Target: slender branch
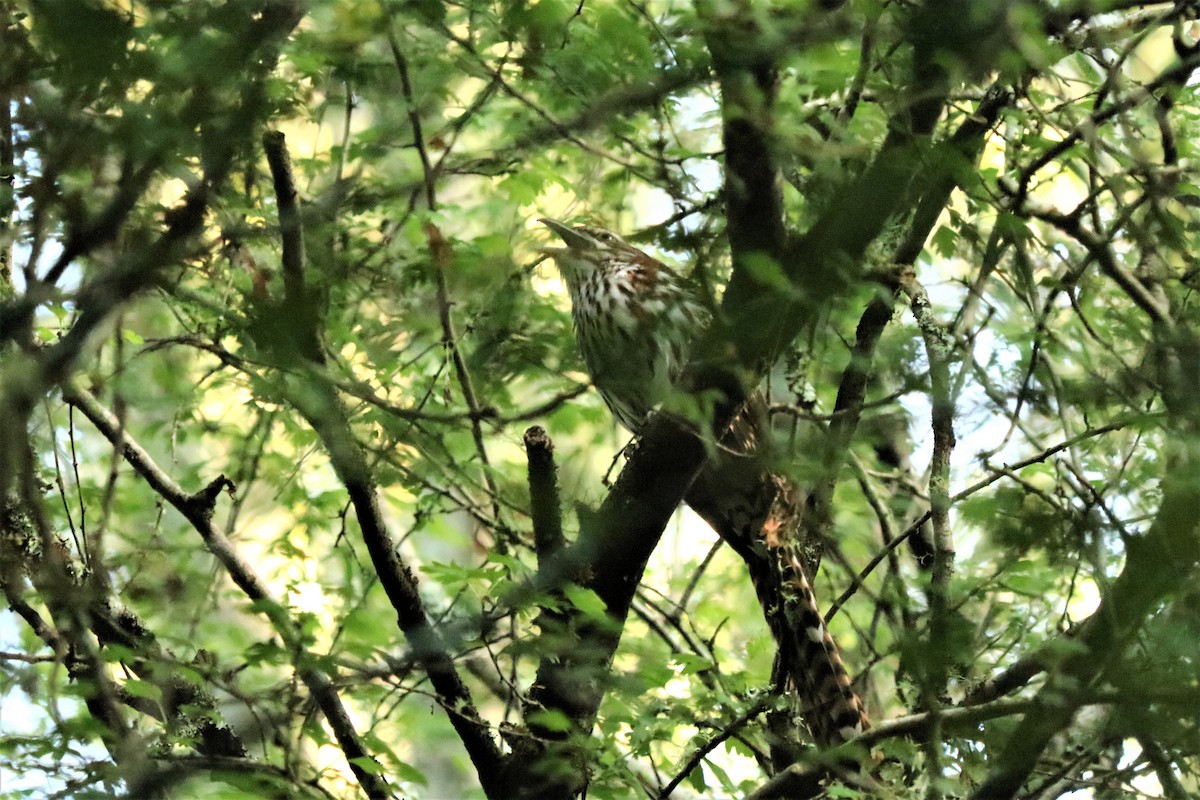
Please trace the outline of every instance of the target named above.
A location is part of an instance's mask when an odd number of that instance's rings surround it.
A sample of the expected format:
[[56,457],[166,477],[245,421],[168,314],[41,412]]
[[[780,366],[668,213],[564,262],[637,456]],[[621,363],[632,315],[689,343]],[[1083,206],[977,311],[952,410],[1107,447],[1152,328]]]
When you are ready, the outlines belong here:
[[[23,387],[6,391],[4,401],[11,404],[23,420],[40,394],[65,380],[96,329],[122,304],[159,281],[165,268],[177,263],[192,238],[201,230],[212,197],[224,182],[244,138],[244,132],[255,128],[254,121],[266,106],[265,76],[277,59],[280,46],[302,17],[305,9],[299,0],[265,0],[249,25],[232,40],[238,56],[253,64],[253,78],[242,91],[240,104],[201,128],[202,139],[209,146],[202,164],[202,175],[193,181],[181,204],[166,214],[166,228],[154,242],[124,258],[82,286],[75,301],[80,313],[68,332],[56,344],[39,351],[33,380]],[[0,319],[13,312],[10,308],[0,307]],[[25,302],[20,308],[32,314],[33,307]]]
[[[380,511],[376,487],[363,450],[355,439],[348,418],[332,383],[327,379],[319,351],[311,354],[297,372],[284,375],[284,394],[317,433],[340,480],[347,489],[364,540],[384,590],[397,614],[398,624],[426,670],[437,696],[472,760],[487,796],[497,797],[503,758],[442,640],[432,626],[419,593],[416,577],[402,559]],[[305,341],[319,342],[318,317],[305,315],[295,304],[307,302],[298,295],[287,295],[283,308],[296,310],[295,318],[307,329],[298,331]],[[286,251],[296,240],[283,240],[285,262],[290,259],[302,271],[301,254]],[[295,181],[288,176],[278,176],[275,184],[287,185]],[[276,159],[272,167],[286,168],[287,159]],[[290,356],[282,352],[281,360]]]
[[[1083,432],[1043,450],[1034,455],[1008,465],[1007,470],[1011,472],[1017,472],[1029,465],[1043,462],[1052,456],[1081,442],[1134,424],[1135,419],[1124,419]],[[932,519],[932,510],[929,510],[916,519],[902,532],[877,553],[859,573],[859,581],[864,581],[892,551]],[[1005,477],[1005,473],[998,471],[953,494],[948,501],[951,506]],[[830,613],[841,607],[854,593],[856,587],[850,586],[833,605]],[[1143,419],[1155,415],[1147,414],[1136,419]]]
[[[639,110],[659,105],[665,98],[704,83],[710,79],[713,67],[706,54],[694,54],[686,63],[669,66],[644,82],[617,88],[589,99],[585,107],[569,120],[558,120],[549,115],[541,105],[516,90],[503,79],[503,74],[485,60],[469,40],[444,27],[442,33],[474,58],[478,64],[500,88],[540,118],[540,122],[511,143],[494,148],[492,156],[475,168],[494,168],[507,165],[516,156],[564,139],[585,151],[621,164],[620,158],[598,150],[578,135],[599,127],[611,120],[627,116]],[[744,57],[748,51],[767,60],[775,60],[793,52],[802,51],[805,47],[836,40],[852,30],[853,18],[847,13],[826,13],[808,16],[769,27],[754,47],[739,54],[734,49],[733,58]]]
[[221,490],[231,487],[222,475],[199,492],[190,494],[177,484],[128,433],[121,431],[119,420],[76,382],[70,382],[63,387],[64,400],[82,412],[157,494],[184,516],[199,533],[207,548],[221,563],[236,585],[263,610],[295,659],[297,672],[308,688],[325,716],[359,783],[371,798],[390,798],[391,793],[382,777],[382,767],[364,747],[330,679],[305,647],[299,628],[246,561],[241,558],[232,542],[212,523],[214,507]]
[[[541,129],[525,136],[512,147],[513,151],[522,151],[535,146],[542,137],[548,142],[562,137],[584,151],[619,165],[635,174],[640,170],[638,166],[591,144],[574,133],[571,127],[558,121],[546,111],[542,104],[535,101],[506,81],[501,68],[494,67],[469,39],[458,35],[449,27],[442,25],[441,32],[447,39],[455,43],[474,60],[477,66],[489,75],[499,89],[524,106],[543,121]],[[607,117],[596,114],[599,103],[593,102],[576,123],[586,128],[603,121]],[[652,89],[648,94],[636,92],[631,93],[630,100],[635,102],[656,97]],[[674,81],[664,81],[665,85],[676,89]],[[690,71],[684,71],[683,75],[691,75]],[[649,175],[642,175],[645,179],[649,180]]]
[[[189,777],[199,772],[212,773],[239,773],[254,776],[268,776],[271,782],[288,784],[286,796],[290,798],[317,797],[326,800],[338,800],[334,794],[311,780],[301,782],[290,764],[285,767],[247,758],[226,756],[169,753],[158,757],[166,766],[157,777],[158,788],[168,789],[177,787]],[[174,797],[173,793],[165,790],[167,797]]]
[[1055,662],[1055,653],[1060,652],[1064,640],[1076,637],[1083,628],[1092,623],[1094,615],[1074,625],[1056,638],[1037,650],[1020,658],[998,674],[980,683],[967,692],[960,705],[971,706],[987,703],[1016,691],[1024,686],[1037,675],[1052,667]]
[[1065,215],[1045,209],[1029,210],[1031,215],[1053,225],[1079,242],[1102,269],[1151,320],[1168,330],[1174,327],[1174,321],[1167,303],[1154,296],[1142,281],[1125,269],[1116,258],[1107,239],[1101,237],[1086,228],[1080,223],[1078,214]]
[[[867,748],[886,740],[901,737],[920,742],[929,736],[935,717],[944,730],[967,734],[976,731],[980,723],[993,719],[1029,712],[1037,708],[1034,700],[1000,700],[984,705],[939,710],[936,715],[927,712],[882,722],[838,749]],[[836,769],[833,752],[818,763],[800,762],[779,773],[747,796],[746,800],[780,800],[814,796],[821,781]]]
[[874,64],[873,57],[878,25],[878,17],[870,15],[863,30],[859,49],[859,60],[856,72],[846,92],[846,96],[841,108],[837,111],[837,120],[840,125],[846,126],[853,117],[862,98],[868,77]]
[[21,662],[29,664],[47,663],[56,662],[60,659],[55,655],[31,655],[23,653],[5,652],[0,652],[0,660]]
[[[471,416],[470,424],[475,445],[483,471],[483,478],[493,505],[493,515],[497,525],[501,524],[499,491],[492,473],[479,417],[481,412],[472,377],[462,356],[451,312],[451,303],[446,277],[453,255],[450,245],[433,221],[426,221],[425,231],[434,268],[439,317],[443,335],[443,343],[451,359],[460,389]],[[408,63],[393,30],[389,26],[388,41],[400,78],[415,147],[421,161],[424,193],[428,209],[432,212],[437,209],[436,187],[437,171],[431,162],[410,77]],[[503,540],[498,540],[498,545],[505,547]]]
[[[1151,526],[1143,536],[1128,540],[1125,567],[1112,584],[1091,620],[1075,639],[1077,646],[1060,661],[1035,699],[1039,710],[1025,715],[992,765],[986,779],[971,796],[973,800],[996,800],[1013,796],[1025,782],[1051,738],[1067,725],[1085,699],[1083,693],[1098,679],[1136,633],[1155,604],[1193,581],[1200,562],[1200,520],[1194,512],[1200,504],[1200,488],[1191,477],[1198,457],[1196,439],[1198,388],[1189,384],[1190,391],[1181,393],[1177,430],[1179,435],[1163,479],[1163,499]],[[1184,351],[1191,357],[1193,347]]]
[[[810,536],[825,537],[832,520],[831,505],[841,465],[864,408],[866,389],[872,375],[873,354],[886,326],[890,322],[899,288],[899,275],[914,264],[938,218],[948,203],[958,183],[953,171],[943,168],[929,177],[916,205],[916,212],[892,258],[896,271],[884,280],[886,292],[870,302],[860,319],[850,359],[842,375],[823,453],[824,479],[814,487],[809,502],[815,513],[806,518]],[[940,147],[950,150],[957,157],[975,161],[982,150],[987,135],[1014,95],[998,81],[988,91],[975,110]],[[878,170],[893,169],[886,164],[908,146],[897,140],[885,145],[877,160],[881,165],[865,172],[862,181],[876,176]],[[863,185],[854,190],[865,194],[876,190]],[[837,213],[857,214],[835,204]],[[924,128],[917,128],[913,135],[928,133]],[[879,213],[891,213],[890,206],[885,205]],[[922,125],[932,125],[927,117]]]
[[[420,406],[402,407],[388,401],[373,391],[370,385],[364,382],[339,379],[332,375],[327,378],[339,392],[355,398],[400,419],[419,422],[444,423],[456,423],[472,419],[487,420],[498,426],[528,421],[546,416],[569,401],[585,393],[589,388],[589,384],[578,384],[526,409],[503,415],[496,407],[484,406],[476,412],[432,412],[422,410]],[[253,367],[264,367],[263,363],[252,361],[230,351],[207,339],[196,336],[185,335],[156,339],[147,339],[141,352],[171,345],[182,345],[202,350],[215,356],[223,363],[253,378],[262,376]],[[236,326],[243,327],[248,324],[246,320],[239,318],[233,321]]]
[[413,141],[422,165],[422,178],[427,206],[431,211],[436,209],[436,175],[429,156],[422,127],[422,123],[413,90],[407,60],[400,46],[393,29],[389,26],[388,41],[399,75],[409,121],[413,136]]
[[[65,548],[60,546],[48,518],[36,472],[36,458],[29,436],[25,435],[19,440],[8,444],[17,456],[17,493],[27,519],[38,537],[39,547],[30,576],[47,608],[61,638],[55,643],[65,645],[60,652],[73,680],[82,680],[84,702],[90,714],[100,725],[99,737],[120,771],[122,779],[132,787],[141,785],[151,769],[141,734],[126,721],[117,691],[88,624],[87,594],[76,578],[74,567]],[[65,659],[68,651],[73,658]]]
[[[472,436],[483,472],[483,479],[492,503],[494,520],[497,525],[501,525],[500,494],[492,472],[480,420],[480,407],[474,387],[472,377],[458,343],[458,338],[451,313],[451,302],[447,285],[446,276],[453,257],[451,247],[435,224],[427,221],[425,228],[434,265],[439,317],[443,335],[442,341],[451,359],[464,401],[469,411]],[[501,548],[507,546],[502,537],[496,541]]]
[[687,584],[679,597],[677,607],[676,618],[686,612],[691,599],[697,588],[701,579],[724,543],[724,540],[718,537],[703,558],[698,566],[692,571]]
[[1176,62],[1160,73],[1152,80],[1140,85],[1124,97],[1091,114],[1068,133],[1044,151],[1030,164],[1022,170],[1018,188],[1018,197],[1024,199],[1037,172],[1067,152],[1080,141],[1095,135],[1097,129],[1107,122],[1142,103],[1153,99],[1155,92],[1162,88],[1178,84],[1186,80],[1200,65],[1200,52],[1195,52]]
[[674,791],[719,745],[735,735],[753,719],[766,709],[772,698],[765,697],[752,705],[736,718],[723,726],[717,735],[710,738],[694,752],[671,780],[658,794],[658,800],[667,800]]
[[[116,193],[108,204],[95,218],[70,229],[62,250],[55,262],[48,269],[42,281],[50,286],[57,283],[65,271],[76,259],[117,238],[128,216],[160,167],[163,154],[156,152],[143,164],[135,170],[128,159],[122,166],[122,173]],[[204,104],[207,98],[201,99],[198,94],[193,96],[183,114],[201,116],[205,113]]]
[[1175,766],[1169,756],[1163,750],[1160,744],[1148,735],[1140,735],[1137,740],[1163,788],[1164,796],[1169,800],[1186,800],[1194,796],[1183,785],[1176,773]]
[[947,330],[934,318],[929,298],[924,288],[910,272],[901,277],[901,285],[910,298],[910,306],[921,330],[929,366],[931,397],[931,424],[933,439],[929,484],[930,508],[934,542],[933,564],[929,590],[929,637],[927,663],[929,668],[922,685],[922,704],[929,710],[932,722],[926,748],[929,775],[927,799],[938,800],[942,797],[942,697],[946,690],[951,660],[954,656],[951,637],[950,584],[954,567],[955,548],[949,521],[950,502],[949,497],[950,459],[955,442],[953,423],[954,410],[949,364],[953,354],[954,343]]

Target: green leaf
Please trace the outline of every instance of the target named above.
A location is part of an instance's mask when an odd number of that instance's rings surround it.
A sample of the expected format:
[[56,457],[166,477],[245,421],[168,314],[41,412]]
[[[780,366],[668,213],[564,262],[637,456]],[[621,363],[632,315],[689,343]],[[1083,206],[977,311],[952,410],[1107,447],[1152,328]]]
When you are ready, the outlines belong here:
[[686,778],[687,783],[697,792],[705,793],[707,789],[704,773],[704,766],[701,764],[691,771]]
[[161,702],[162,698],[162,689],[157,685],[147,681],[135,679],[125,681],[121,686],[123,690],[134,697],[152,700],[156,702]]
[[529,714],[529,723],[544,728],[549,731],[563,733],[570,731],[574,726],[570,719],[564,712],[554,709],[541,709]]
[[369,756],[360,756],[348,759],[349,763],[355,765],[368,774],[377,775],[384,774],[385,770],[375,759]]
[[760,253],[751,253],[744,256],[741,262],[743,269],[758,283],[767,288],[784,293],[791,293],[793,289],[791,283],[779,262],[767,255]]
[[934,233],[932,239],[932,245],[936,252],[943,258],[951,258],[956,254],[958,242],[958,233],[955,229],[948,225],[942,225],[937,228]]
[[606,617],[606,605],[593,590],[580,587],[574,584],[565,586],[563,591],[569,601],[575,608],[589,617],[602,618]]
[[422,772],[406,762],[396,760],[391,762],[391,770],[396,777],[409,783],[421,786],[428,786],[428,780]]
[[710,670],[715,666],[712,660],[706,657],[691,653],[676,653],[672,661],[680,666],[680,675],[696,674]]

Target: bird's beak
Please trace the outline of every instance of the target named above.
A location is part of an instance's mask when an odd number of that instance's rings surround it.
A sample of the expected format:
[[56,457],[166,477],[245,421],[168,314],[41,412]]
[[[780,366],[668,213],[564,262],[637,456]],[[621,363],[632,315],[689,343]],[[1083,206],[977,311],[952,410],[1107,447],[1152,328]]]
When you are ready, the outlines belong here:
[[578,232],[566,224],[550,218],[539,218],[539,222],[545,225],[560,236],[566,245],[573,250],[587,250],[594,249],[596,245],[591,238]]

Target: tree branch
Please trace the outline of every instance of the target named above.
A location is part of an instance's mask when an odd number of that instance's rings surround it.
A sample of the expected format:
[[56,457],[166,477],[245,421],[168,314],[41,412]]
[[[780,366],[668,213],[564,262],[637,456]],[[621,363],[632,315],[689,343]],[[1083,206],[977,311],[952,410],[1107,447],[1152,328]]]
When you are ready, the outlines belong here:
[[525,431],[524,438],[528,462],[528,478],[536,555],[540,563],[552,558],[563,548],[564,541],[553,443],[542,427],[534,426]]
[[304,269],[305,257],[303,224],[299,209],[298,194],[290,157],[283,132],[271,131],[264,132],[261,139],[273,180],[279,216],[282,251],[282,269],[286,298],[290,304],[297,305],[304,303],[305,287]]
[[[1197,436],[1199,388],[1189,381],[1182,385],[1175,413],[1177,439],[1163,481],[1163,500],[1149,530],[1143,536],[1126,540],[1127,562],[1092,617],[1073,640],[1076,646],[1061,659],[1036,697],[1037,711],[1026,714],[1013,732],[1000,756],[994,761],[986,780],[971,796],[973,800],[995,800],[1012,797],[1025,782],[1052,737],[1068,724],[1084,700],[1084,693],[1094,686],[1136,633],[1154,606],[1193,580],[1200,561],[1200,520],[1194,512],[1200,504],[1200,489],[1193,477],[1200,455]],[[1191,364],[1196,356],[1195,342],[1182,344],[1180,356]],[[1180,379],[1195,374],[1190,367],[1178,372]]]
[[[236,585],[263,610],[295,659],[296,670],[325,716],[353,772],[366,793],[373,799],[390,797],[391,793],[381,776],[382,768],[362,744],[350,718],[329,678],[304,646],[299,628],[246,561],[239,556],[233,543],[213,525],[212,516],[217,493],[229,483],[222,475],[196,494],[189,494],[161,469],[136,440],[120,428],[119,421],[88,392],[74,381],[63,386],[64,401],[79,409],[155,492],[184,516],[200,535],[207,548],[221,563]],[[364,762],[375,765],[371,769],[360,766]]]
[[[349,420],[334,387],[325,373],[319,351],[308,353],[307,363],[300,363],[298,373],[284,375],[283,393],[320,437],[335,472],[347,490],[367,548],[383,588],[397,614],[398,623],[428,675],[439,700],[469,754],[487,796],[497,798],[503,758],[488,727],[476,709],[469,692],[438,633],[433,629],[420,596],[416,577],[401,558],[379,508],[376,486],[366,459],[350,427]],[[292,310],[293,330],[303,341],[319,342],[319,317],[306,314],[307,299],[289,292],[280,310]],[[297,245],[297,238],[283,239],[283,258],[298,274],[303,272],[302,254],[288,249]],[[273,341],[282,364],[291,362],[291,354],[277,351],[286,341]],[[275,183],[286,187],[295,181],[289,176],[276,176]],[[288,159],[276,158],[271,166],[286,169]],[[292,278],[303,289],[302,279]],[[274,143],[282,147],[282,139]]]
[[[21,370],[27,377],[20,381],[9,381],[0,392],[0,439],[20,442],[29,414],[35,403],[52,387],[65,381],[94,333],[118,307],[157,282],[168,267],[176,264],[202,226],[211,201],[224,182],[235,158],[266,105],[265,80],[286,38],[305,13],[300,0],[265,0],[243,30],[230,37],[231,57],[243,60],[252,76],[241,89],[238,103],[226,113],[200,126],[200,136],[205,152],[199,176],[193,180],[182,203],[166,214],[164,231],[149,245],[126,255],[83,285],[74,300],[79,313],[68,331],[54,344],[39,350]],[[0,334],[14,336],[27,327],[38,304],[46,299],[34,293],[0,306]],[[0,449],[0,491],[9,485],[12,454]]]
[[[693,390],[714,392],[720,398],[712,427],[720,432],[745,400],[744,385],[758,382],[753,377],[744,382],[728,371],[730,344],[738,365],[761,367],[801,330],[793,314],[780,313],[780,293],[762,288],[753,255],[782,245],[783,266],[802,291],[816,285],[814,305],[830,296],[828,272],[857,258],[899,206],[913,177],[922,170],[921,147],[902,136],[889,137],[872,167],[855,182],[843,201],[833,203],[797,245],[784,245],[778,237],[783,224],[771,189],[761,184],[775,175],[768,138],[769,128],[761,116],[729,139],[747,153],[727,154],[727,169],[745,169],[750,182],[738,187],[731,214],[748,226],[757,214],[766,234],[733,233],[735,267],[722,306],[724,315],[705,336],[692,365]],[[652,419],[640,443],[597,515],[584,526],[578,544],[541,568],[535,584],[543,590],[582,574],[582,585],[595,591],[608,609],[608,625],[588,627],[588,647],[556,664],[572,675],[600,676],[616,647],[637,583],[670,515],[702,468],[706,451],[697,437],[664,415]],[[604,689],[590,676],[582,691],[549,692],[548,703],[565,712],[581,735],[589,730]],[[756,101],[759,112],[770,107],[763,94],[771,79],[769,61],[748,59],[744,50],[728,69],[742,74],[735,88],[743,100]],[[992,102],[985,126],[965,125],[972,146],[979,147],[1003,103]],[[585,780],[581,775],[543,796],[566,797]],[[931,131],[935,117],[925,102],[918,130]],[[529,788],[528,772],[515,768],[513,789]],[[934,186],[947,196],[957,183],[947,173]],[[734,186],[744,179],[736,174],[726,179]],[[582,615],[574,610],[567,612],[580,625]],[[788,294],[783,306],[793,304],[795,295]],[[783,318],[778,327],[762,323]],[[766,190],[767,198],[754,194]]]
[[904,273],[900,283],[910,298],[910,307],[922,333],[929,367],[933,443],[929,483],[930,509],[933,532],[933,563],[929,589],[929,641],[921,689],[922,703],[930,712],[932,722],[926,748],[929,779],[927,798],[937,800],[942,796],[942,704],[948,681],[951,662],[955,655],[952,648],[950,583],[953,574],[955,550],[949,519],[950,504],[949,499],[950,457],[955,444],[954,423],[954,406],[949,365],[953,357],[954,343],[947,330],[934,318],[929,298],[924,288],[911,273]]
[[[930,736],[936,721],[945,731],[968,733],[976,731],[981,722],[1036,710],[1035,700],[999,700],[989,704],[940,710],[936,714],[927,712],[882,722],[846,744],[844,748],[868,748],[880,742],[901,737],[918,742],[924,741]],[[800,762],[779,773],[747,796],[746,800],[794,800],[799,797],[814,797],[822,780],[836,771],[835,752],[826,754],[820,762]]]

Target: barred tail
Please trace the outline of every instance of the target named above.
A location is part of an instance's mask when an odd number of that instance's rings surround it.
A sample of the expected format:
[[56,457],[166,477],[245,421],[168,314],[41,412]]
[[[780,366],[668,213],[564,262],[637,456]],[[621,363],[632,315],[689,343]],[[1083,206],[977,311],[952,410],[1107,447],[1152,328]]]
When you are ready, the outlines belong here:
[[704,471],[688,493],[687,502],[744,559],[767,623],[778,646],[781,671],[802,702],[802,715],[819,747],[829,747],[850,739],[870,727],[862,701],[854,690],[838,648],[827,629],[799,555],[788,539],[798,515],[795,487],[784,478],[755,469],[752,459],[734,459]]
[[805,704],[804,716],[820,746],[830,746],[853,738],[869,727],[869,720],[860,698],[854,690],[837,646],[826,627],[815,596],[794,548],[784,546],[769,549],[779,576],[783,603],[784,633],[776,636],[777,640],[788,642],[792,650],[790,655],[783,655],[785,670]]

